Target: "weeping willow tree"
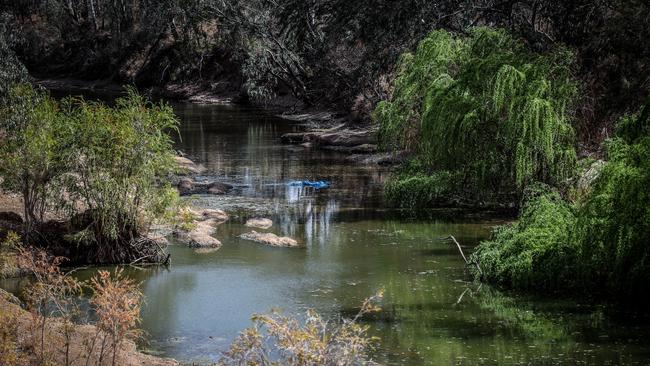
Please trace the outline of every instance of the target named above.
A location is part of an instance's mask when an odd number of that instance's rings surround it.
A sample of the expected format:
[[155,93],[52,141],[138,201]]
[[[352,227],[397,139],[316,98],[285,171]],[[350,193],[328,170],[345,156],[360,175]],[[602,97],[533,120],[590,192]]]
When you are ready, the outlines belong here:
[[478,278],[502,286],[532,291],[585,293],[627,302],[626,306],[643,307],[650,303],[647,289],[650,276],[650,185],[650,98],[640,113],[622,118],[618,125],[615,136],[606,142],[607,161],[592,184],[574,203],[566,201],[557,191],[535,185],[528,188],[529,195],[518,222],[498,228],[491,239],[481,242],[470,259],[481,264],[481,271],[476,273]]
[[650,279],[650,181],[650,97],[640,113],[622,118],[617,127],[615,137],[606,142],[607,162],[585,202],[581,202],[575,241],[579,243],[583,257],[581,277],[595,288],[605,287],[611,294],[646,304],[650,303],[650,296],[647,290]]
[[445,31],[434,31],[420,43],[415,53],[403,55],[396,76],[392,99],[379,103],[374,115],[380,126],[380,137],[384,147],[390,150],[405,149],[415,152],[428,174],[443,171],[460,173],[458,186],[474,192],[521,192],[530,182],[539,181],[553,184],[561,181],[572,172],[576,157],[573,142],[574,133],[570,123],[572,101],[575,97],[577,88],[571,77],[572,54],[562,47],[544,56],[533,52],[502,29],[474,28],[467,37],[456,37]]

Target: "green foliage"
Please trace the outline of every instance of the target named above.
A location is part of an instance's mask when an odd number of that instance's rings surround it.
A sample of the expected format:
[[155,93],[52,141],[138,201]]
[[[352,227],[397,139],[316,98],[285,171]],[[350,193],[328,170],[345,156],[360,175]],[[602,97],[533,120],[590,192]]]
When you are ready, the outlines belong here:
[[19,271],[16,258],[16,252],[20,245],[20,236],[16,233],[12,231],[9,231],[5,239],[0,242],[0,278],[11,277],[16,276]]
[[392,99],[379,104],[374,115],[380,126],[380,137],[385,149],[406,149],[415,151],[429,170],[454,171],[461,175],[460,184],[485,191],[521,191],[529,184],[535,181],[555,183],[565,179],[571,171],[576,159],[569,110],[577,89],[571,77],[572,54],[562,47],[546,55],[535,54],[503,30],[475,27],[468,37],[455,37],[445,31],[435,31],[422,41],[414,54],[404,54],[398,70]]
[[[65,186],[75,204],[80,202],[88,209],[94,232],[93,241],[117,240],[121,235],[141,231],[143,215],[159,214],[165,206],[159,203],[169,201],[169,195],[157,182],[157,178],[171,174],[174,168],[172,142],[168,132],[176,128],[178,122],[170,106],[149,104],[131,88],[126,97],[117,99],[114,108],[101,103],[76,100],[63,101],[64,108],[74,111],[71,146],[71,175],[66,176]],[[67,206],[73,213],[76,207]]]
[[61,177],[69,168],[70,148],[69,150],[70,115],[60,110],[58,103],[48,96],[33,89],[30,85],[23,84],[10,89],[7,106],[0,110],[0,128],[5,134],[0,150],[0,174],[4,179],[3,185],[6,189],[22,193],[25,207],[26,234],[30,231],[34,224],[43,220],[43,216],[48,204],[52,198],[52,183]]
[[625,299],[634,299],[640,304],[648,301],[647,284],[650,279],[650,193],[650,132],[647,127],[650,101],[639,115],[623,118],[618,127],[616,137],[607,142],[608,160],[586,197],[582,198],[572,207],[555,192],[540,193],[528,201],[518,222],[498,228],[493,238],[480,244],[472,257],[481,264],[484,280],[510,287],[525,289],[565,291],[572,288],[587,289],[593,292]]
[[650,100],[639,115],[623,118],[617,129],[617,136],[607,143],[608,161],[594,185],[591,194],[582,206],[578,220],[578,229],[576,240],[580,243],[585,265],[583,277],[595,286],[606,283],[610,292],[627,297],[648,298],[647,285],[650,280],[650,192],[650,133],[648,121],[650,108]]
[[496,229],[491,240],[482,242],[472,257],[479,263],[483,272],[483,279],[508,287],[513,287],[522,289],[553,290],[561,289],[571,285],[574,278],[573,273],[577,257],[577,247],[569,240],[576,220],[573,208],[561,198],[557,192],[547,189],[543,189],[527,202],[518,221],[512,224],[502,226]]
[[396,177],[392,177],[385,187],[385,196],[391,205],[409,209],[417,209],[429,207],[433,205],[445,205],[451,203],[451,196],[456,193],[456,177],[451,173],[447,171],[443,171],[429,175],[421,173],[414,175],[401,175]]
[[0,148],[0,173],[4,178],[3,185],[10,190],[22,193],[25,202],[26,234],[36,229],[47,209],[55,209],[69,218],[76,218],[72,224],[84,228],[70,236],[75,242],[100,246],[100,256],[107,256],[116,262],[124,259],[109,255],[119,246],[132,240],[145,230],[155,216],[164,215],[167,208],[176,198],[171,188],[160,181],[172,173],[175,167],[170,132],[176,129],[178,122],[170,107],[163,104],[155,105],[146,101],[132,89],[128,89],[126,97],[117,99],[113,108],[101,103],[69,98],[59,102],[27,85],[12,88],[9,107],[4,108],[1,128],[6,131],[5,141]]

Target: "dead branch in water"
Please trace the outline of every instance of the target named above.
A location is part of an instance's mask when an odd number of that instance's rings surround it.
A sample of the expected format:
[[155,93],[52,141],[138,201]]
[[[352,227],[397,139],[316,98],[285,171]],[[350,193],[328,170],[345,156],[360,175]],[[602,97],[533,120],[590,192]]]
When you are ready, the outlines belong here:
[[448,237],[442,238],[440,239],[443,240],[447,240],[451,239],[456,245],[462,257],[467,265],[475,265],[480,275],[482,275],[482,271],[479,264],[476,262],[470,262],[465,255],[460,244],[459,243],[453,235],[449,235]]

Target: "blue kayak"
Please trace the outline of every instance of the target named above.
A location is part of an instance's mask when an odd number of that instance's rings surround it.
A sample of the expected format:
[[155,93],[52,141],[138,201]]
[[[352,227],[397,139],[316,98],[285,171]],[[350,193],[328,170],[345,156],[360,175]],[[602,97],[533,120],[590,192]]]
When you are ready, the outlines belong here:
[[322,181],[310,181],[304,180],[302,181],[294,181],[289,183],[290,186],[294,186],[311,187],[317,189],[329,188],[330,186],[330,182],[321,180]]

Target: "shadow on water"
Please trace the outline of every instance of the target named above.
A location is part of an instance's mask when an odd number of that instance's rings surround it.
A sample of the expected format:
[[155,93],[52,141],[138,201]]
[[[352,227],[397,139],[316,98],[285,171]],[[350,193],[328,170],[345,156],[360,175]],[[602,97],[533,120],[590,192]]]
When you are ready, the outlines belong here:
[[[372,358],[388,365],[561,364],[647,364],[650,357],[648,328],[611,317],[606,309],[567,302],[518,299],[475,284],[456,248],[439,238],[453,234],[469,252],[504,217],[453,210],[433,210],[427,220],[404,220],[400,212],[383,208],[381,187],[390,172],[385,168],[351,162],[343,155],[281,144],[278,136],[301,127],[260,110],[233,106],[211,106],[177,103],[173,105],[182,122],[176,147],[208,169],[200,179],[232,183],[236,189],[224,196],[201,195],[190,198],[193,205],[226,209],[234,218],[217,228],[216,236],[224,245],[216,252],[201,254],[180,245],[171,245],[172,263],[169,269],[127,269],[129,274],[141,282],[147,301],[141,316],[152,351],[187,362],[206,363],[216,360],[242,329],[250,325],[250,315],[280,308],[293,314],[311,308],[333,318],[355,314],[363,299],[384,288],[383,312],[363,318],[379,341]],[[305,246],[300,249],[271,248],[239,239],[239,235],[250,230],[243,225],[246,216],[268,216],[275,222],[270,232],[295,238]],[[292,180],[331,180],[331,188],[319,190],[288,185]],[[97,269],[90,269],[77,274],[88,279]]]

